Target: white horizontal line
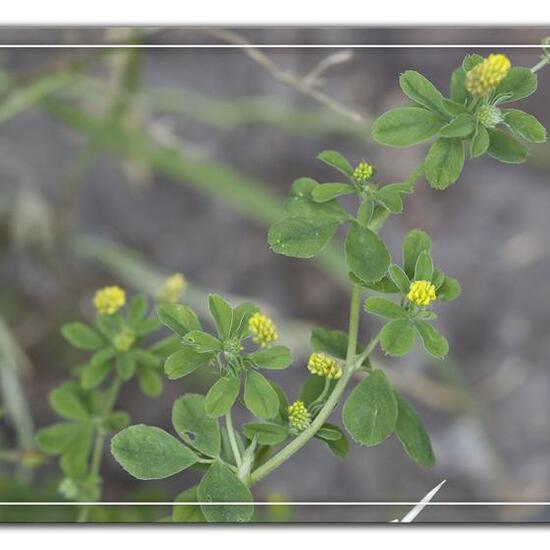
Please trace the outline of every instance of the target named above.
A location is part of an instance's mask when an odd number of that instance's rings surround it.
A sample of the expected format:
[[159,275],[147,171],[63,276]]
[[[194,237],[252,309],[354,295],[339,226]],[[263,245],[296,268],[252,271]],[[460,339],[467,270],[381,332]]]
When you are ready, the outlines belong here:
[[[213,506],[227,505],[234,506],[244,506],[248,505],[263,506],[413,506],[418,504],[418,501],[376,502],[288,502],[283,501],[271,502],[159,502],[137,502],[132,502],[0,502],[0,506],[183,506],[190,505]],[[458,502],[440,501],[422,503],[428,506],[550,506],[550,501],[534,502]]]
[[430,49],[441,48],[464,49],[479,48],[520,49],[537,49],[542,48],[541,44],[528,44],[524,45],[512,44],[6,44],[0,45],[0,49],[30,49],[34,48],[59,49],[79,48],[86,49],[113,49],[117,48],[130,49],[206,49],[210,48],[217,49],[244,49],[248,48],[263,49],[325,49],[344,48],[367,49],[397,49],[426,48]]

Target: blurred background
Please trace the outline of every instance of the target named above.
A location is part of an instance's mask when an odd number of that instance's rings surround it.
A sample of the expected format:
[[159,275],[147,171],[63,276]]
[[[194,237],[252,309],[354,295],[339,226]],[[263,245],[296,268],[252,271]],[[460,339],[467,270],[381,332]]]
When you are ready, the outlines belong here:
[[[281,49],[160,48],[156,49],[3,48],[0,57],[0,501],[57,501],[60,473],[55,458],[32,469],[33,431],[56,420],[46,397],[84,358],[63,340],[58,329],[64,321],[91,319],[91,298],[98,287],[114,284],[155,295],[168,275],[181,271],[189,283],[181,300],[205,314],[207,291],[219,292],[234,301],[252,299],[273,316],[298,361],[276,377],[293,399],[303,381],[311,326],[346,329],[348,311],[347,274],[333,252],[311,262],[271,254],[266,243],[267,227],[281,216],[282,202],[293,180],[304,175],[333,182],[335,173],[314,158],[322,149],[339,149],[354,164],[363,159],[375,165],[383,182],[401,182],[424,157],[426,146],[391,151],[369,140],[369,123],[385,110],[404,103],[397,76],[404,70],[416,68],[446,93],[450,74],[467,52],[485,55],[494,50],[470,48],[349,48],[346,44],[538,44],[550,29],[282,29],[97,29],[0,29],[1,44],[287,44]],[[506,166],[486,157],[468,162],[459,182],[442,194],[421,183],[400,214],[382,232],[397,260],[403,236],[414,226],[432,235],[436,262],[463,285],[460,300],[436,307],[452,349],[447,361],[435,363],[419,350],[397,362],[377,357],[394,383],[413,403],[427,426],[438,462],[430,471],[413,464],[394,437],[372,450],[352,445],[346,464],[339,461],[315,440],[253,490],[258,500],[319,501],[416,501],[443,480],[448,480],[435,499],[447,501],[550,501],[550,340],[547,335],[550,298],[550,148],[544,143],[520,166]],[[104,501],[169,500],[196,481],[197,473],[187,472],[161,482],[140,482],[128,476],[107,453],[103,463]],[[160,399],[145,398],[133,382],[125,386],[119,402],[138,421],[167,428],[174,399],[186,391],[206,392],[208,380],[196,373],[179,381],[167,382]],[[408,507],[304,507],[262,509],[260,519],[275,521],[387,521],[403,515]],[[426,508],[417,521],[549,521],[549,506],[457,506]],[[1,507],[0,521],[73,521],[76,512],[69,507]],[[139,506],[96,510],[94,519],[108,521],[156,521],[170,510]],[[550,68],[539,71],[539,91],[520,105],[550,128]],[[541,49],[500,49],[516,65],[533,66],[539,61]],[[292,49],[291,44],[343,44],[331,49]],[[362,339],[373,329],[363,322]]]

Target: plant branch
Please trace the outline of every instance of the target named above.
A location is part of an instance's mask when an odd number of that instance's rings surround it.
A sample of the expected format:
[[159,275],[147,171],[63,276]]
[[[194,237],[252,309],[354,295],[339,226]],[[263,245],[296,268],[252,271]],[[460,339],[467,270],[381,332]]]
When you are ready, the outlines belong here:
[[239,468],[242,462],[240,452],[237,443],[233,426],[231,411],[228,411],[225,415],[226,426],[231,447],[236,462],[236,466]]

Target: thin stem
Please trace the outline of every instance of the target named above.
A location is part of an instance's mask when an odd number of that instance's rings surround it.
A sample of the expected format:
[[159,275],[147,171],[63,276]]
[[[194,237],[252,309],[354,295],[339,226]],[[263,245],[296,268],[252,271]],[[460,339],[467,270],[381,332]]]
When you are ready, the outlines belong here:
[[228,411],[225,415],[226,426],[230,443],[234,457],[235,457],[236,464],[238,468],[240,467],[242,462],[240,453],[236,439],[232,420],[231,411]]
[[532,67],[531,72],[535,73],[548,64],[550,64],[550,55],[545,55],[537,64]]
[[[106,433],[103,427],[99,427],[97,430],[96,435],[89,472],[90,476],[98,476],[100,471],[101,461],[103,455]],[[104,409],[102,413],[102,419],[106,418],[112,411],[116,402],[122,383],[121,378],[117,375],[112,384],[106,397]],[[91,508],[90,506],[85,506],[81,509],[77,522],[84,522],[88,521]]]
[[323,407],[308,428],[301,433],[285,447],[270,459],[250,474],[250,484],[256,483],[277,468],[305,445],[322,426],[334,410],[350,379],[355,370],[354,365],[358,334],[359,322],[361,288],[357,285],[353,285],[350,303],[350,311],[348,335],[348,345],[346,357],[346,362],[343,375],[338,381]]

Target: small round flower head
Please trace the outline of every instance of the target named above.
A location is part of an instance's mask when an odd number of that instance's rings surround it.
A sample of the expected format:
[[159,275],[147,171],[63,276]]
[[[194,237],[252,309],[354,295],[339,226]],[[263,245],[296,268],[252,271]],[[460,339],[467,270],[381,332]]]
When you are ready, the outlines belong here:
[[412,302],[418,305],[423,306],[427,306],[436,299],[436,291],[435,287],[431,282],[423,280],[411,282],[409,292],[406,297]]
[[96,311],[100,314],[107,314],[111,315],[117,312],[125,305],[126,297],[124,290],[117,286],[112,286],[110,287],[106,287],[96,292],[93,301]]
[[130,350],[134,343],[136,338],[134,332],[130,329],[126,328],[119,332],[113,339],[113,345],[117,351],[124,352]]
[[374,174],[374,167],[366,162],[365,161],[361,161],[354,170],[353,175],[354,180],[360,183],[364,183],[370,179]]
[[187,285],[187,281],[185,277],[182,273],[175,273],[167,278],[164,283],[163,286],[158,293],[158,300],[171,303],[177,303],[180,299]]
[[248,323],[248,327],[253,336],[253,341],[260,345],[262,347],[269,347],[278,337],[278,333],[275,324],[266,316],[258,312],[251,316]]
[[491,105],[482,105],[476,113],[476,116],[479,122],[484,126],[488,128],[494,128],[495,126],[503,121],[502,115],[500,109]]
[[315,352],[310,355],[310,357],[308,361],[307,368],[311,373],[320,376],[330,379],[336,379],[340,378],[342,374],[342,370],[337,361],[332,357],[324,353]]
[[500,54],[490,54],[485,60],[466,73],[465,80],[465,87],[472,95],[485,96],[497,87],[508,74],[511,66],[510,60],[504,55]]
[[309,412],[302,401],[298,400],[291,404],[288,408],[289,423],[291,428],[299,432],[300,432],[308,428],[311,422],[311,418]]

